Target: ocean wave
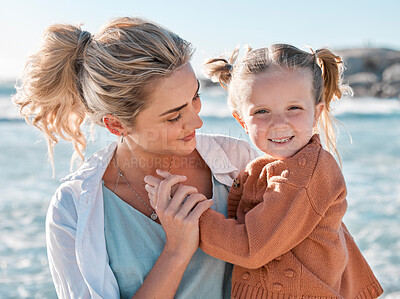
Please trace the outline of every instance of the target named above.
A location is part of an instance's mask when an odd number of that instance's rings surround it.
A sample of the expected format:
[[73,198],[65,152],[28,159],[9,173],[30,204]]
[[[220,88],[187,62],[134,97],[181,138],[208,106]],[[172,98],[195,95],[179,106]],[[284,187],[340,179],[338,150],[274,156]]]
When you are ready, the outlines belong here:
[[396,99],[388,99],[366,98],[345,98],[334,104],[332,108],[334,116],[380,116],[400,116],[400,101]]

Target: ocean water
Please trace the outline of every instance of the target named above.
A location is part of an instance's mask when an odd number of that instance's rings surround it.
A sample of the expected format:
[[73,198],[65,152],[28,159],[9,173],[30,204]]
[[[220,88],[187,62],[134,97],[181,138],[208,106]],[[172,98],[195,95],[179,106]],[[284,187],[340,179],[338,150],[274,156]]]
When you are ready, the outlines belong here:
[[[400,127],[400,102],[396,100],[362,99],[347,99],[338,104],[335,109],[335,114],[340,123],[339,150],[342,158],[343,170],[348,188],[348,212],[343,219],[385,290],[385,295],[381,298],[400,298]],[[20,119],[16,110],[10,103],[10,88],[6,89],[0,87],[0,241],[0,298],[56,298],[48,267],[46,252],[44,229],[45,214],[51,197],[59,183],[59,179],[68,174],[72,146],[61,141],[55,150],[56,171],[54,180],[46,154],[46,145],[38,130],[28,125]],[[201,114],[205,124],[200,132],[224,134],[248,140],[247,136],[231,116],[224,100],[224,94],[218,89],[201,90],[203,106]],[[97,128],[86,152],[87,156],[114,140],[113,136],[101,128]]]

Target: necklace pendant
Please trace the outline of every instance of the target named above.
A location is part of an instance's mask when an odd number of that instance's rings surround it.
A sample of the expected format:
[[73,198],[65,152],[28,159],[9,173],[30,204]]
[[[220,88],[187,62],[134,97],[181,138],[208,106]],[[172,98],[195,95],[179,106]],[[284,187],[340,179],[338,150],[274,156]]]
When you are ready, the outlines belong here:
[[153,211],[150,217],[153,221],[156,221],[158,218],[157,214],[154,212]]

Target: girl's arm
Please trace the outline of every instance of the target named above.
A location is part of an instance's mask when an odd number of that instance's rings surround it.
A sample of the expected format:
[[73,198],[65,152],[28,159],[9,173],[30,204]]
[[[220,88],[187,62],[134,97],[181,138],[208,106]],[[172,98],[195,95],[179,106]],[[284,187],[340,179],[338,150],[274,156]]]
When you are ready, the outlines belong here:
[[[225,261],[247,268],[258,268],[264,265],[295,247],[311,234],[325,214],[329,208],[339,215],[343,215],[347,206],[345,198],[346,194],[345,184],[340,170],[335,161],[328,158],[328,162],[321,164],[314,169],[310,167],[313,177],[305,184],[298,184],[290,178],[281,177],[282,170],[277,168],[275,173],[270,173],[271,178],[259,204],[252,208],[244,217],[244,223],[240,223],[234,219],[227,219],[216,211],[209,209],[200,217],[200,248],[210,255]],[[242,193],[236,194],[233,186],[229,196],[241,197]],[[331,228],[327,228],[326,234],[336,233]],[[239,178],[239,183],[244,184],[242,177],[244,173]],[[158,193],[158,200],[165,195]],[[298,167],[298,173],[305,172]],[[266,184],[266,180],[259,185]],[[255,184],[251,184],[255,189]]]
[[[207,253],[215,257],[243,267],[256,269],[291,250],[312,234],[316,237],[316,242],[327,242],[336,238],[342,218],[347,208],[345,183],[341,171],[333,157],[328,153],[323,151],[316,164],[312,163],[302,166],[297,165],[293,167],[286,168],[284,163],[276,164],[269,168],[266,176],[254,176],[248,184],[244,186],[247,206],[241,205],[242,212],[248,210],[240,224],[236,219],[227,219],[222,215],[210,209],[204,213],[200,219],[200,247]],[[262,195],[262,202],[251,208],[251,200],[256,200],[256,190],[256,186],[265,185],[268,176],[268,185]],[[326,227],[316,228],[323,217],[329,217],[330,221],[325,221]],[[229,195],[242,197],[243,193],[237,193],[233,186]],[[241,179],[243,172],[239,178],[239,183],[244,184]]]

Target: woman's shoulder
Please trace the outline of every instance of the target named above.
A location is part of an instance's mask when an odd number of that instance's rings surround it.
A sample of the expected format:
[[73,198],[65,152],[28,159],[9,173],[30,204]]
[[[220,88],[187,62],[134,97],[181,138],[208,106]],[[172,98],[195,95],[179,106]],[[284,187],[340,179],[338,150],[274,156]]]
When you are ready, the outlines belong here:
[[221,145],[225,144],[226,143],[231,143],[235,145],[237,144],[247,146],[251,146],[245,140],[230,136],[226,135],[218,134],[208,134],[200,133],[196,136],[200,138],[200,140],[212,140],[216,142]]
[[199,134],[197,137],[197,149],[210,168],[213,173],[225,174],[229,174],[230,179],[228,185],[232,185],[232,180],[237,176],[240,171],[245,168],[248,163],[258,157],[258,152],[249,145],[246,141],[232,137],[223,135]]
[[73,209],[77,206],[82,193],[84,192],[88,192],[92,189],[97,187],[100,182],[101,184],[101,179],[108,164],[116,145],[111,143],[109,146],[101,149],[93,154],[86,160],[83,163],[77,170],[64,177],[52,198],[51,205],[55,207],[63,207],[68,210]]
[[228,155],[238,155],[236,154],[248,156],[251,160],[259,156],[258,152],[245,140],[225,135],[213,134],[198,134],[198,148],[205,150],[208,149],[221,150]]

